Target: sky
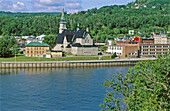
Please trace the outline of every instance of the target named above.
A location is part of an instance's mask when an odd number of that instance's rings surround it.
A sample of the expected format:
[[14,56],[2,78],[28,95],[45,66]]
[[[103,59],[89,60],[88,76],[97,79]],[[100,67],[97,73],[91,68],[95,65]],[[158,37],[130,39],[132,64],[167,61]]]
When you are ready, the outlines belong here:
[[61,12],[63,7],[68,13],[75,13],[79,11],[82,11],[93,8],[99,8],[103,6],[112,5],[125,5],[130,2],[134,1],[136,0],[0,0],[0,11],[4,11],[19,12]]

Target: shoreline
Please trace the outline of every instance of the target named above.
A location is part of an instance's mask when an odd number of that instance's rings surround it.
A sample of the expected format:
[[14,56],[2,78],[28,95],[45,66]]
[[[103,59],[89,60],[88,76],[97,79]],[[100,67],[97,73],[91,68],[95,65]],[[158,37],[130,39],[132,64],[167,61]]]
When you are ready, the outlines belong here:
[[29,62],[0,62],[0,68],[57,68],[74,67],[90,67],[107,66],[121,66],[130,65],[134,65],[140,61],[152,60],[156,60],[156,58],[125,58],[123,59],[107,60],[89,60],[73,61],[41,61],[41,62],[39,61],[35,62],[37,61]]

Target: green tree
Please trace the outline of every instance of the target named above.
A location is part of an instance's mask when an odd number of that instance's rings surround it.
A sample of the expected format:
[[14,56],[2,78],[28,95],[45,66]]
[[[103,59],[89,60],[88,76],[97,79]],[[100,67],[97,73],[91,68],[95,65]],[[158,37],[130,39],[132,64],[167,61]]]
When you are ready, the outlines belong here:
[[115,51],[113,55],[111,55],[111,58],[113,58],[117,57],[116,53]]
[[57,41],[56,40],[57,36],[55,35],[47,35],[46,37],[45,35],[43,42],[48,44],[52,47],[50,48],[54,48],[56,44]]
[[3,37],[5,38],[0,38],[0,57],[8,57],[13,56],[18,53],[18,47],[17,42],[14,37]]
[[[170,80],[170,73],[169,75],[170,69],[170,52],[168,52],[164,55],[159,55],[155,62],[150,60],[137,63],[134,68],[129,69],[128,73],[126,75],[120,74],[115,74],[111,79],[106,81],[103,85],[107,87],[111,88],[111,91],[107,93],[107,94],[104,100],[104,103],[100,105],[105,109],[102,110],[126,110],[147,111],[145,110],[153,111],[160,110],[164,111],[169,109],[170,105],[169,100],[170,102],[170,94],[169,96],[170,90],[169,91],[170,85],[169,87]],[[125,108],[121,107],[121,101],[122,101],[117,94],[119,94],[124,97],[124,106],[126,106]]]

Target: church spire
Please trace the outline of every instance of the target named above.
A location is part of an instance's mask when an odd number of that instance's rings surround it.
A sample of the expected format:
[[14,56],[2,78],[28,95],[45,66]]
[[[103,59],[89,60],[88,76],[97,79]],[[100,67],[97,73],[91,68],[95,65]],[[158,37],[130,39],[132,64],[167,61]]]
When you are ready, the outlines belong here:
[[63,7],[62,14],[61,18],[60,23],[66,23],[65,14],[64,13],[64,9]]
[[66,23],[67,23],[65,18],[64,9],[63,7],[62,14],[60,22],[59,33],[61,33],[68,28],[66,28]]

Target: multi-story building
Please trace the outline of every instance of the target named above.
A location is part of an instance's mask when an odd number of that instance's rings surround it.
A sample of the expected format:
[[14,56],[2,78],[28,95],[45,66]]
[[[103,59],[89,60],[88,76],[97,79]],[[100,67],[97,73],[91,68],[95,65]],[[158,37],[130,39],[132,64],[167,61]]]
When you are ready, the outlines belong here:
[[48,52],[49,52],[50,48],[50,46],[48,44],[44,43],[35,42],[31,42],[25,46],[25,51],[24,56],[35,57],[46,57]]
[[152,44],[140,44],[139,55],[141,57],[151,57],[158,56],[158,54],[165,54],[165,52],[170,51],[170,44],[156,44],[150,43]]
[[106,52],[113,54],[116,52],[116,53],[118,56],[122,56],[123,51],[123,47],[125,46],[121,45],[107,45],[108,48]]
[[157,44],[170,44],[170,37],[166,36],[168,35],[163,34],[159,35],[161,34],[154,34],[154,43]]
[[108,48],[106,52],[111,53],[111,54],[116,53],[117,56],[128,57],[138,57],[138,53],[139,45],[137,44],[127,44],[125,45],[108,45]]

